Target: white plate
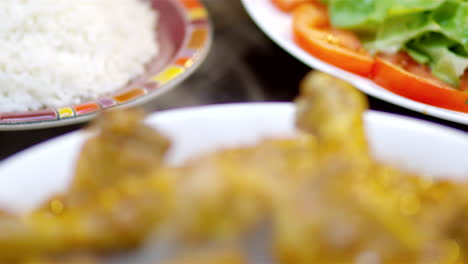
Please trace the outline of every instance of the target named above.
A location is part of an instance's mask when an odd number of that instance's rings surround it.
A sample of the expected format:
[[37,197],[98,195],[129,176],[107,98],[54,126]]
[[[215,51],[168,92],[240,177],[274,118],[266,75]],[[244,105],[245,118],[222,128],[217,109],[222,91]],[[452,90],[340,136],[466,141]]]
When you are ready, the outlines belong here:
[[[256,104],[237,104],[202,107],[168,111],[148,116],[147,123],[159,129],[173,141],[174,145],[168,158],[169,163],[177,164],[196,154],[215,150],[222,147],[252,144],[265,137],[289,137],[294,135],[295,131],[293,124],[294,116],[294,108],[292,104],[282,103],[260,103]],[[437,176],[460,178],[468,175],[468,135],[451,129],[412,119],[373,111],[365,113],[365,122],[370,144],[377,159],[412,170]],[[74,162],[80,150],[81,145],[88,135],[81,131],[69,134],[36,146],[0,163],[0,208],[20,212],[33,208],[53,194],[66,188],[73,174]]]
[[352,83],[356,87],[362,91],[370,95],[380,99],[409,109],[440,118],[464,124],[468,124],[468,114],[449,110],[432,106],[414,101],[390,92],[375,84],[369,80],[345,71],[324,62],[314,57],[295,44],[292,35],[292,23],[290,15],[280,11],[276,7],[271,4],[271,0],[242,0],[244,7],[254,21],[263,31],[267,35],[282,48],[302,62],[311,67],[335,76]]

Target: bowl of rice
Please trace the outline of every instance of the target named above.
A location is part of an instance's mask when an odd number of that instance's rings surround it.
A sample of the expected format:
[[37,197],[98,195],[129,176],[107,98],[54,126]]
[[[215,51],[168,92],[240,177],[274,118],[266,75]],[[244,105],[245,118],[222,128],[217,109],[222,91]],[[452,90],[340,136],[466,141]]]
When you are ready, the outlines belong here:
[[79,1],[33,0],[1,0],[0,5],[0,15],[3,19],[0,25],[0,124],[0,130],[21,130],[60,126],[87,121],[100,112],[110,108],[134,106],[147,102],[173,87],[184,79],[198,67],[206,56],[211,44],[211,29],[206,8],[197,0],[83,0]]

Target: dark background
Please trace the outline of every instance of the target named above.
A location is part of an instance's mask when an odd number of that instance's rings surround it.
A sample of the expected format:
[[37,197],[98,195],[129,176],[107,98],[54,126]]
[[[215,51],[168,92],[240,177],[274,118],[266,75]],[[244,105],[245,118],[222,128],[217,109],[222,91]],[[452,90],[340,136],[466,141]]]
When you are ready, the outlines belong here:
[[[212,48],[206,60],[200,68],[182,84],[146,106],[148,111],[152,111],[190,106],[223,103],[259,101],[291,101],[298,93],[298,85],[301,79],[311,69],[292,57],[267,38],[252,22],[238,0],[204,0],[212,19],[215,34]],[[28,131],[0,132],[0,160],[23,149],[43,141],[80,128],[85,124],[65,127]],[[468,131],[467,126],[434,118],[399,107],[374,98],[369,98],[371,109],[405,115],[427,120],[465,131]]]

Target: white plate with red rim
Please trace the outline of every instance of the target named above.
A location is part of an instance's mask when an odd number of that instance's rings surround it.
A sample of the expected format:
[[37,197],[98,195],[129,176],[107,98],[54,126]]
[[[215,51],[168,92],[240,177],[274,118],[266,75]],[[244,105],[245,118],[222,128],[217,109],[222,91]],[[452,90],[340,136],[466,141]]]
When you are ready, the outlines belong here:
[[[293,137],[296,132],[294,125],[295,107],[289,103],[249,103],[245,104],[230,104],[189,108],[161,112],[150,115],[146,120],[147,124],[157,128],[174,142],[168,156],[168,163],[179,164],[189,158],[202,153],[211,152],[221,148],[253,144],[264,138],[275,138]],[[468,134],[416,119],[373,111],[369,111],[364,114],[365,126],[369,143],[376,159],[412,171],[434,176],[468,180]],[[89,132],[79,131],[40,144],[3,161],[0,165],[0,211],[23,212],[34,208],[52,195],[65,190],[73,175],[75,161],[80,152],[81,145],[89,136]]]
[[379,86],[368,79],[361,77],[331,65],[316,58],[305,51],[294,42],[292,31],[292,20],[290,15],[279,10],[271,2],[271,0],[241,0],[246,10],[259,28],[277,44],[290,54],[305,64],[315,69],[322,71],[349,82],[362,91],[367,94],[380,99],[424,114],[459,123],[468,125],[468,113],[453,111],[433,106],[415,101],[393,93]]

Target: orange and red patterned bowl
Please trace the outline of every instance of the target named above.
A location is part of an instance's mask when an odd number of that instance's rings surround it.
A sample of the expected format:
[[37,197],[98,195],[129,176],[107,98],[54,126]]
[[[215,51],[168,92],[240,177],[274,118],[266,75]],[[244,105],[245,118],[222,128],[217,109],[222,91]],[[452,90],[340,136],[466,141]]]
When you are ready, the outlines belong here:
[[182,81],[192,73],[202,62],[206,56],[211,45],[212,33],[207,11],[198,0],[145,0],[151,1],[153,8],[159,12],[158,33],[158,40],[160,49],[159,53],[147,66],[147,71],[130,82],[126,87],[116,90],[115,92],[81,104],[56,108],[52,108],[36,111],[8,113],[0,113],[0,130],[22,130],[60,126],[87,121],[103,110],[118,107],[139,105],[155,98]]

